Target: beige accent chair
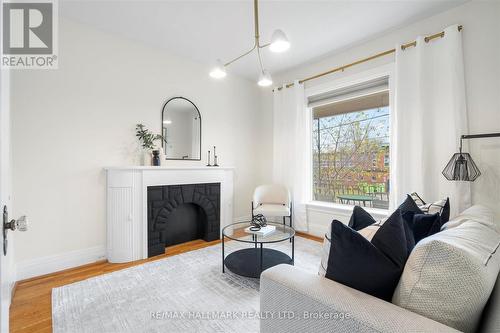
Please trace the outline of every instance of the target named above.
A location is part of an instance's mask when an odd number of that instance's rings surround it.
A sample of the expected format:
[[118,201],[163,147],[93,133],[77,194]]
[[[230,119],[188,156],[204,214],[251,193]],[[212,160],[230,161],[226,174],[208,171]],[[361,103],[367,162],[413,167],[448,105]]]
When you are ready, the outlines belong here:
[[292,205],[290,193],[285,186],[277,184],[270,184],[268,185],[261,185],[256,188],[254,192],[252,204],[252,219],[255,215],[262,214],[267,218],[270,217],[282,217],[284,225],[286,221],[286,217],[288,217],[290,227],[292,227]]

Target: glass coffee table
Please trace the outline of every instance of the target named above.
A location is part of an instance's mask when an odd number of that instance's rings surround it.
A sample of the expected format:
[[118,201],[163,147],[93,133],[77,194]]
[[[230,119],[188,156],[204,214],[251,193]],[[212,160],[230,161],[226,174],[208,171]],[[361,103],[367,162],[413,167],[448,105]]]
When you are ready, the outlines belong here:
[[[222,273],[227,268],[234,273],[246,277],[259,278],[262,271],[282,263],[294,265],[294,241],[295,231],[292,227],[278,223],[266,223],[277,227],[273,232],[265,236],[256,235],[245,232],[245,228],[250,227],[250,222],[237,222],[224,227],[222,231]],[[247,243],[252,246],[244,249],[236,250],[225,257],[225,239],[243,243]],[[287,241],[291,244],[291,256],[279,250],[268,248],[264,248],[264,244],[269,244]]]

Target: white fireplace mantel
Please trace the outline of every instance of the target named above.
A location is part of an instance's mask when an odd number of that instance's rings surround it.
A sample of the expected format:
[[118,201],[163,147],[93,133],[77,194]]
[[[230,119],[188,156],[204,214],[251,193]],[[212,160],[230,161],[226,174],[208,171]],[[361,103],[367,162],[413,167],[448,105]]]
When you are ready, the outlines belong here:
[[147,210],[147,186],[213,183],[221,183],[220,223],[221,229],[233,221],[233,168],[229,167],[166,167],[132,166],[130,167],[111,167],[105,168],[107,175],[107,258],[109,262],[118,263],[144,259],[148,257]]

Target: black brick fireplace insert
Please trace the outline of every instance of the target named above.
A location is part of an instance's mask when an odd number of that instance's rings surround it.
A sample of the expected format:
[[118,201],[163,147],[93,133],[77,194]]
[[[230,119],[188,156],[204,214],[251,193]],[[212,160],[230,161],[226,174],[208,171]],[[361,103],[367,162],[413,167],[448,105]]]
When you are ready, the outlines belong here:
[[207,183],[205,184],[193,184],[152,186],[147,188],[148,226],[148,257],[164,254],[166,246],[177,244],[196,239],[202,239],[206,241],[212,241],[220,238],[220,183]]

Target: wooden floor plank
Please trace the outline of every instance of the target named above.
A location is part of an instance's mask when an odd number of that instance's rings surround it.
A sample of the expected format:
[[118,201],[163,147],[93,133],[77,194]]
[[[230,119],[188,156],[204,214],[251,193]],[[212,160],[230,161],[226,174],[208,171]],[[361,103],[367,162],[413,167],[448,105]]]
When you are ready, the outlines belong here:
[[[59,287],[68,284],[84,280],[88,278],[101,275],[153,261],[195,250],[220,243],[220,240],[208,242],[201,240],[197,240],[173,246],[166,248],[165,254],[146,259],[124,264],[113,264],[106,261],[102,261],[73,268],[17,282],[10,310],[10,331],[17,333],[46,332],[52,332],[52,317],[51,294],[52,288]],[[305,234],[298,234],[299,236],[315,240],[319,240],[319,238]]]

